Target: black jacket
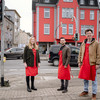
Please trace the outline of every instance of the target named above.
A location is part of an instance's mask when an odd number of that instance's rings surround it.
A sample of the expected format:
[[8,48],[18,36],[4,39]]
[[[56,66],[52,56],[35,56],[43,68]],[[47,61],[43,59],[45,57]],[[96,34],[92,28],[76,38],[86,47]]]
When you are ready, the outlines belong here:
[[[30,48],[27,46],[24,48],[24,56],[23,54],[24,58],[23,56],[23,62],[26,62],[27,66],[33,67],[34,65],[34,55],[32,49],[28,49]],[[40,63],[40,59],[39,52],[40,51],[36,50],[36,65],[38,68],[38,63]]]

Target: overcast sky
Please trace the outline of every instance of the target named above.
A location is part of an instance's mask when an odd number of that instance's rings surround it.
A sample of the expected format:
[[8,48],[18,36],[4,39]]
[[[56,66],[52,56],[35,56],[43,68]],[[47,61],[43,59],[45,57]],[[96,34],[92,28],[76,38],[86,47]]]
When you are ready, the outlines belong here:
[[26,30],[24,31],[32,33],[32,0],[5,0],[5,5],[10,9],[16,9],[19,14],[20,14],[21,18],[20,22],[21,21],[20,29],[21,28],[22,30]]
[[17,11],[20,15],[21,16],[20,23],[21,24],[20,27],[21,29],[26,31],[27,32],[33,33],[32,32],[32,0],[5,0],[5,4],[9,9],[13,9],[17,10]]

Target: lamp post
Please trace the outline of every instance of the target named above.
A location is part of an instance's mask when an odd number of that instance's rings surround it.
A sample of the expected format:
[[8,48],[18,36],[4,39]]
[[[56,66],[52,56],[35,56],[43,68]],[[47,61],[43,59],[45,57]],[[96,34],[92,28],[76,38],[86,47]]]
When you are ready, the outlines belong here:
[[56,28],[54,37],[55,39],[55,44],[57,44],[56,39],[56,34],[58,27],[60,27],[61,26],[62,28],[62,21],[61,24],[59,24]]
[[[75,30],[75,34],[78,33],[78,25],[77,20],[75,16],[72,16],[72,22],[74,18],[75,20],[76,26]],[[77,46],[77,40],[75,40],[75,46]]]
[[0,0],[0,3],[2,1],[2,9],[1,7],[2,11],[2,15],[1,18],[2,16],[2,21],[0,22],[1,26],[1,86],[4,86],[4,1],[5,0]]

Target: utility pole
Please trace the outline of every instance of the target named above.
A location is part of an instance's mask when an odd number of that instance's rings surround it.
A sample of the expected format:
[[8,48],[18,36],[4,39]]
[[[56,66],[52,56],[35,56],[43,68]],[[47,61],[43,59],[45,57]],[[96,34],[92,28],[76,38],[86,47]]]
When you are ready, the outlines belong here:
[[1,17],[0,17],[1,31],[1,86],[4,86],[4,61],[3,63],[4,55],[4,0],[0,0],[0,8],[1,12],[0,13]]
[[55,39],[54,43],[57,44],[56,37],[57,33],[56,35],[58,27],[60,27],[61,26],[62,28],[62,21],[56,28],[54,37]]
[[[78,34],[78,24],[77,20],[75,16],[72,17],[72,22],[74,17],[75,21],[76,27],[75,31],[75,35]],[[75,46],[77,46],[77,40],[75,38]],[[75,36],[74,35],[74,37],[75,37]]]

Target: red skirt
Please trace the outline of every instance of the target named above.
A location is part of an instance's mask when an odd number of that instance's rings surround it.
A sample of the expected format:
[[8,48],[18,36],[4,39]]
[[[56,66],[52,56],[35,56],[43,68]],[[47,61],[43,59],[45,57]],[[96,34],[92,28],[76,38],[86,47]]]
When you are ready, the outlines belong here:
[[59,58],[60,56],[59,60],[58,73],[58,78],[61,79],[66,80],[70,80],[70,65],[67,66],[67,68],[64,68],[62,60],[62,51],[59,51]]
[[26,69],[26,76],[36,76],[38,73],[38,68],[36,67],[29,67],[29,65]]
[[36,76],[38,73],[38,67],[36,65],[36,50],[34,49],[32,49],[34,56],[34,66],[33,67],[27,66],[26,71],[26,76]]

